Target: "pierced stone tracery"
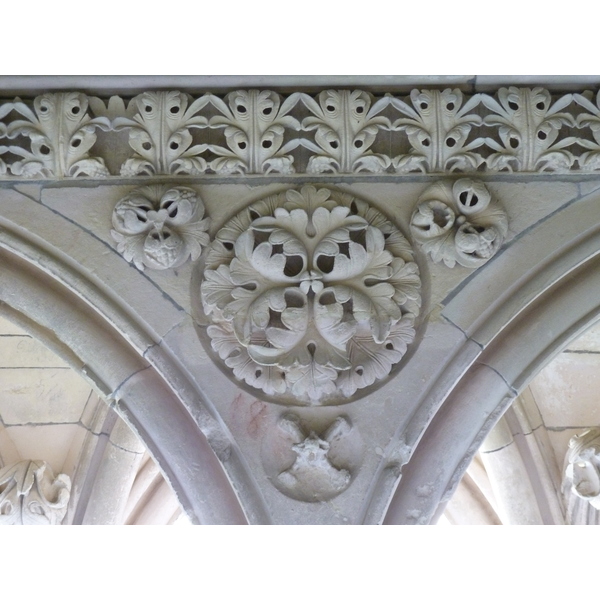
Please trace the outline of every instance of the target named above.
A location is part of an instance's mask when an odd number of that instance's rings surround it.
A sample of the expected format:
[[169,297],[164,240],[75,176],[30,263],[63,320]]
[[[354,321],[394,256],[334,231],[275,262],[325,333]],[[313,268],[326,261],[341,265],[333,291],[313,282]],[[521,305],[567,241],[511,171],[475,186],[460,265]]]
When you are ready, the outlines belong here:
[[[0,144],[0,177],[35,178],[183,175],[188,176],[309,173],[315,176],[348,173],[401,175],[410,173],[481,172],[592,172],[600,170],[599,132],[600,97],[591,93],[555,95],[541,88],[500,87],[495,94],[466,94],[458,89],[428,90],[413,89],[408,95],[388,94],[377,97],[365,90],[323,90],[315,96],[300,92],[283,95],[271,90],[235,90],[222,97],[209,92],[196,97],[180,91],[146,91],[127,101],[118,96],[101,99],[76,92],[45,94],[33,99],[0,102],[0,140],[7,137],[11,144]],[[98,130],[102,131],[103,142],[98,143]]]
[[420,278],[409,244],[396,228],[380,213],[363,201],[335,190],[307,185],[299,191],[292,189],[254,204],[240,213],[222,228],[208,251],[201,292],[204,309],[214,323],[207,329],[214,349],[238,378],[285,403],[314,405],[344,401],[361,389],[388,375],[393,365],[399,362],[414,337],[414,322],[420,307]]

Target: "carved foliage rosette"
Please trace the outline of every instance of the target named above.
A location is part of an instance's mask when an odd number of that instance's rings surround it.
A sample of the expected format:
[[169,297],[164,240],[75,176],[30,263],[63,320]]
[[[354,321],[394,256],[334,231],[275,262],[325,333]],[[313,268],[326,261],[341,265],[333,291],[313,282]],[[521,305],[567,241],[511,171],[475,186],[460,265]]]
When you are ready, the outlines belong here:
[[127,261],[133,262],[142,271],[145,267],[160,270],[180,266],[190,257],[195,261],[200,255],[203,247],[209,243],[209,237],[206,232],[210,223],[210,218],[204,218],[204,204],[193,189],[180,186],[172,187],[156,185],[138,188],[119,201],[113,210],[112,223],[114,228],[111,232],[112,236],[118,244],[117,249]]
[[355,392],[388,375],[393,365],[399,362],[414,337],[414,321],[420,307],[420,277],[409,243],[381,213],[355,197],[332,189],[307,185],[299,191],[292,189],[257,202],[241,212],[221,229],[208,251],[201,292],[204,311],[214,323],[207,328],[213,348],[233,371],[235,377],[261,390],[278,402],[305,405],[315,405],[347,401]]
[[434,262],[443,262],[449,267],[454,267],[456,263],[471,268],[479,267],[492,257],[499,249],[508,231],[508,220],[505,211],[491,195],[483,183],[469,179],[461,179],[455,182],[442,182],[432,185],[423,193],[411,218],[410,226],[412,235]]

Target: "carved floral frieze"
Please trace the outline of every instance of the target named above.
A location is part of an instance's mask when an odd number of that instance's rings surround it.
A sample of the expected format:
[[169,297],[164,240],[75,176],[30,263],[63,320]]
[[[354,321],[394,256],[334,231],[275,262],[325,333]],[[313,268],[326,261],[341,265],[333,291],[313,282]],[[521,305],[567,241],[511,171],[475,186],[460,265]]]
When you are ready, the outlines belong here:
[[51,467],[46,462],[27,460],[0,469],[0,525],[59,525],[65,516],[70,496],[71,480],[67,475],[63,474],[54,477]]
[[596,510],[600,510],[600,428],[592,428],[578,435],[573,436],[569,442],[569,448],[566,455],[563,488],[566,494],[572,494],[586,502]]
[[493,198],[485,185],[480,181],[464,178],[454,182],[444,181],[433,184],[421,195],[411,218],[410,229],[415,240],[434,262],[442,262],[449,267],[454,267],[456,263],[471,268],[479,267],[492,257],[500,248],[508,230],[508,219],[506,213],[497,200]]
[[356,391],[384,378],[402,358],[415,335],[414,322],[420,307],[420,277],[409,243],[387,218],[364,201],[335,189],[307,185],[299,189],[290,189],[255,203],[241,212],[220,230],[207,252],[201,291],[202,307],[213,323],[207,329],[214,350],[238,379],[260,390],[277,402],[305,405],[316,405],[350,400]]
[[117,243],[117,249],[127,261],[132,262],[142,271],[145,267],[160,270],[179,266],[189,258],[196,260],[210,240],[206,232],[210,223],[210,218],[204,218],[204,204],[196,192],[191,188],[180,186],[173,187],[162,185],[140,187],[128,194],[118,202],[113,211],[112,222],[114,229],[110,232]]
[[78,92],[48,93],[33,99],[0,102],[0,176],[22,178],[102,177],[109,176],[190,176],[309,173],[315,176],[331,174],[387,174],[396,176],[411,173],[482,172],[591,172],[600,170],[599,103],[591,93],[554,95],[542,88],[510,87],[499,88],[496,93],[467,95],[457,89],[413,90],[407,95],[391,94],[376,96],[365,90],[324,90],[313,95],[299,92],[284,95],[271,90],[236,90],[222,96],[207,92],[196,97],[180,91],[147,91],[127,101],[117,96],[105,100]]

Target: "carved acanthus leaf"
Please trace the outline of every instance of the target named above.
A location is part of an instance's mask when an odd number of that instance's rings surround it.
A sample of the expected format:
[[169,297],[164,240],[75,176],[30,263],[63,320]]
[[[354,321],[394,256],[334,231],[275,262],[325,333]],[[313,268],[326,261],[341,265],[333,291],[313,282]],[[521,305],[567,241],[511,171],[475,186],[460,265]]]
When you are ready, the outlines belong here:
[[296,131],[300,129],[300,122],[288,114],[298,102],[299,94],[291,94],[282,104],[280,96],[276,92],[251,90],[233,92],[227,95],[224,101],[213,95],[209,97],[211,102],[221,114],[210,119],[209,126],[213,128],[224,128],[227,148],[213,144],[208,146],[209,150],[220,157],[211,161],[210,166],[215,173],[225,174],[236,173],[266,173],[273,172],[287,174],[294,173],[293,162],[294,158],[287,153],[300,144],[300,140],[294,138],[284,145],[284,139],[286,128]]
[[577,158],[581,170],[587,172],[600,170],[600,91],[596,97],[596,104],[591,103],[591,93],[575,94],[574,97],[575,102],[590,112],[578,115],[577,120],[577,124],[579,128],[589,127],[593,137],[593,141],[583,138],[577,140],[577,144],[589,150]]
[[33,104],[33,110],[24,102],[18,98],[9,107],[24,118],[11,122],[6,129],[7,135],[11,140],[23,136],[30,139],[30,148],[17,145],[12,145],[3,150],[23,158],[10,165],[11,172],[15,175],[28,178],[39,177],[63,177],[83,175],[94,177],[104,177],[109,175],[103,159],[90,157],[89,151],[96,141],[95,128],[110,130],[110,122],[104,117],[91,118],[88,114],[88,98],[84,94],[76,92],[55,94],[45,94],[36,98]]
[[491,195],[483,183],[469,179],[460,179],[453,184],[449,182],[440,182],[429,187],[421,196],[411,218],[411,231],[414,238],[430,256],[434,262],[443,262],[449,267],[453,267],[457,262],[465,267],[476,268],[488,261],[499,249],[508,231],[508,220],[505,211]]
[[[238,378],[283,402],[299,404],[324,404],[352,397],[355,391],[387,376],[393,365],[400,361],[406,349],[392,340],[400,329],[409,340],[420,304],[420,278],[408,244],[397,229],[379,213],[365,202],[334,190],[306,185],[299,190],[292,189],[254,204],[240,213],[218,233],[208,252],[201,293],[204,310],[215,324],[207,329],[214,349]],[[361,367],[367,376],[342,379],[342,373],[359,366],[353,363],[355,339],[371,341],[369,361],[361,359]]]
[[486,117],[483,124],[497,128],[501,144],[490,138],[486,138],[487,145],[497,152],[488,157],[487,164],[493,170],[524,171],[568,171],[575,162],[575,156],[564,148],[573,145],[577,139],[571,136],[558,139],[562,126],[575,127],[575,120],[572,115],[561,111],[573,102],[573,95],[569,94],[562,97],[553,104],[549,91],[539,88],[532,89],[511,87],[498,90],[498,102],[491,96],[484,95],[482,98],[484,105],[495,113]]
[[397,173],[405,173],[417,171],[426,173],[458,170],[463,171],[475,171],[483,161],[481,155],[471,151],[485,144],[482,138],[467,141],[472,128],[481,125],[482,121],[478,115],[469,113],[482,101],[480,95],[473,96],[463,105],[463,96],[459,89],[447,89],[442,91],[432,90],[413,90],[410,95],[412,107],[396,97],[391,100],[392,106],[406,116],[397,120],[391,125],[394,130],[405,131],[412,147],[410,154],[395,157],[392,162]]
[[70,497],[71,481],[67,475],[63,474],[54,477],[51,467],[46,462],[26,460],[0,470],[0,525],[59,525],[66,514],[67,506]]
[[118,244],[117,249],[127,261],[132,262],[142,271],[145,266],[154,269],[165,269],[181,265],[189,258],[196,260],[210,240],[207,231],[211,219],[204,218],[204,206],[202,201],[193,189],[181,186],[173,187],[156,185],[139,188],[126,196],[117,203],[113,212],[112,221],[114,229],[110,232]]
[[306,131],[316,130],[315,137],[316,144],[306,138],[301,144],[317,154],[309,159],[307,173],[348,173],[364,171],[375,173],[383,173],[390,164],[390,158],[382,154],[374,154],[370,149],[375,141],[379,128],[390,129],[389,119],[378,114],[387,107],[390,101],[387,96],[378,100],[371,106],[374,98],[365,91],[329,90],[319,93],[318,102],[306,94],[301,94],[302,101],[314,115],[303,119],[302,129]]
[[189,95],[176,91],[168,92],[146,92],[135,97],[129,103],[126,116],[114,118],[113,126],[116,131],[129,129],[129,142],[135,153],[121,166],[121,175],[126,176],[138,175],[181,174],[198,175],[204,173],[208,166],[205,158],[200,155],[209,148],[207,143],[194,145],[192,130],[208,127],[207,117],[198,114],[201,109],[209,103],[209,96],[205,95],[193,101]]

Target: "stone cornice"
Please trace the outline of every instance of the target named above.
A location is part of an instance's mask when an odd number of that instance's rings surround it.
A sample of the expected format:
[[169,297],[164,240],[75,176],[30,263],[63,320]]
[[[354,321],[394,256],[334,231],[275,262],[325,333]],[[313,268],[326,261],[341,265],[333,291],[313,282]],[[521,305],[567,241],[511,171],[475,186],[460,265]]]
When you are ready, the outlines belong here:
[[94,178],[152,176],[197,177],[306,174],[315,177],[331,175],[398,176],[412,174],[483,173],[590,173],[600,171],[600,99],[591,92],[554,95],[544,88],[501,87],[494,93],[466,94],[457,87],[440,90],[414,89],[409,93],[375,95],[363,90],[324,90],[318,93],[296,92],[284,95],[270,90],[237,90],[224,94],[206,93],[194,96],[180,91],[144,92],[128,100],[115,96],[102,99],[77,92],[46,93],[31,100],[16,99],[0,103],[0,174],[3,179]]

